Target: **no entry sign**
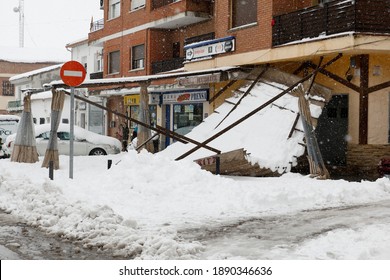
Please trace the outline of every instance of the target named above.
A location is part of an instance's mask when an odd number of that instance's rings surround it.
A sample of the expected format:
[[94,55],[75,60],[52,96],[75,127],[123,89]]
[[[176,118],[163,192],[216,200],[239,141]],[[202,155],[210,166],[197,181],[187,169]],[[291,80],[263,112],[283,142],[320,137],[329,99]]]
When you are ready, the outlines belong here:
[[76,61],[68,61],[61,67],[60,71],[60,75],[63,82],[67,85],[71,87],[75,87],[78,86],[83,83],[84,80],[86,75],[86,71],[82,64]]

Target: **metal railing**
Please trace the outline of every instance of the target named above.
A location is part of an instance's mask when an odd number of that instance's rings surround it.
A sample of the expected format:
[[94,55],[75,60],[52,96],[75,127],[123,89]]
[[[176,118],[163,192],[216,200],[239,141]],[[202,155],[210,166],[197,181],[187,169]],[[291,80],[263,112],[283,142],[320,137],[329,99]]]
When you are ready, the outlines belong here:
[[17,111],[22,110],[20,109],[24,107],[23,106],[20,100],[15,100],[17,101],[9,101],[7,105],[7,111]]
[[388,12],[390,9],[390,1],[386,0],[377,0],[373,1],[359,0],[336,0],[282,15],[274,16],[273,21],[273,46],[279,45],[304,39],[313,38],[349,32],[390,33],[390,18]]
[[169,71],[177,69],[183,67],[183,63],[185,59],[186,58],[172,58],[172,59],[160,61],[153,62],[152,65],[152,74],[154,74]]
[[94,32],[100,30],[104,28],[104,19],[101,19],[97,21],[91,23],[90,32]]
[[153,9],[156,9],[167,5],[175,2],[178,2],[178,0],[152,0],[152,5]]

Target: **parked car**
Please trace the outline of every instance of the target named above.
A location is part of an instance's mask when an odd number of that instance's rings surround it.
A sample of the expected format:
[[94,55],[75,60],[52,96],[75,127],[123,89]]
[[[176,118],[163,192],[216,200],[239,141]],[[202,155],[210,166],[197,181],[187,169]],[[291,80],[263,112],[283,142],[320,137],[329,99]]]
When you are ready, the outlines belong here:
[[[74,126],[74,156],[100,155],[115,154],[120,153],[122,145],[118,139],[111,137],[98,134],[87,130],[77,126]],[[35,125],[36,145],[39,156],[44,156],[47,148],[50,135],[50,124]],[[58,140],[58,151],[60,155],[69,155],[70,147],[70,124],[60,124],[57,134]],[[8,136],[5,144],[8,149],[8,153],[11,154],[16,136],[16,134]]]
[[5,142],[6,138],[10,135],[14,133],[16,133],[20,117],[15,115],[0,115],[0,142]]
[[381,159],[378,165],[378,171],[380,176],[383,177],[389,177],[390,179],[390,157],[385,157]]

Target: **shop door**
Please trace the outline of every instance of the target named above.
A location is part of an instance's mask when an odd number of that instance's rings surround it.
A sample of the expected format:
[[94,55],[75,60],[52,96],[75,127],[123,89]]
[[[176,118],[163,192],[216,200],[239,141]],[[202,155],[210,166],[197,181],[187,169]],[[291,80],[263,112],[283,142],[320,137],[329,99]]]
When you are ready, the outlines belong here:
[[321,153],[326,164],[332,166],[342,166],[346,164],[347,137],[348,133],[348,95],[335,95],[324,108],[322,113],[318,120],[318,124],[316,130],[316,135]]
[[[171,130],[171,116],[170,118],[171,111],[170,109],[171,105],[165,105],[165,127],[170,130]],[[165,147],[169,146],[170,144],[170,137],[166,136],[165,139]]]

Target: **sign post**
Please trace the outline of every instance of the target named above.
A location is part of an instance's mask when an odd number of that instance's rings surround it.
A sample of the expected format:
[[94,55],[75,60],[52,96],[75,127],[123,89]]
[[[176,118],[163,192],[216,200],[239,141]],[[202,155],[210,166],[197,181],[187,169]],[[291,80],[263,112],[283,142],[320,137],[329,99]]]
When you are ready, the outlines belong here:
[[74,108],[74,87],[78,86],[83,83],[86,76],[86,71],[83,65],[76,61],[68,61],[61,67],[60,74],[62,80],[66,85],[70,86],[71,91],[70,110],[70,145],[69,168],[69,178],[73,179],[73,167],[74,145],[74,113],[75,115]]

